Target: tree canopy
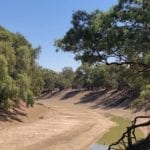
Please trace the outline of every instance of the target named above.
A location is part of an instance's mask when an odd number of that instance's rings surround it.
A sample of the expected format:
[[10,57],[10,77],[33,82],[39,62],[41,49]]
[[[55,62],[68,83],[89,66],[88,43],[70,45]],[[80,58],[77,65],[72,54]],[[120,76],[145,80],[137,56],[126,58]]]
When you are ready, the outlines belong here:
[[[55,42],[56,48],[57,46],[57,51],[61,50],[74,53],[77,60],[81,60],[83,63],[87,62],[91,64],[99,64],[114,65],[118,66],[118,70],[115,66],[110,72],[115,74],[117,83],[121,88],[126,86],[137,90],[141,91],[140,96],[140,100],[136,102],[145,101],[144,99],[150,95],[147,92],[149,88],[150,82],[149,74],[150,72],[150,12],[150,0],[119,0],[118,4],[112,7],[109,11],[103,12],[99,10],[96,10],[90,13],[82,10],[79,10],[73,13],[71,22],[72,26],[66,33],[63,38],[59,39]],[[81,67],[78,72],[81,76]],[[91,83],[88,76],[85,78]],[[111,70],[109,68],[106,72]],[[103,71],[101,69],[101,76]],[[95,75],[94,71],[92,74]],[[103,76],[107,76],[106,74]]]
[[[18,33],[13,33],[9,31],[2,27],[0,27],[0,107],[7,108],[19,103],[20,99],[26,101],[27,105],[31,105],[32,106],[34,102],[34,98],[37,94],[34,89],[34,88],[39,89],[41,89],[41,85],[39,83],[41,82],[39,78],[34,78],[35,73],[38,77],[39,73],[36,71],[38,70],[38,66],[36,62],[36,59],[39,53],[40,49],[41,48],[33,48],[29,42],[25,39],[25,37]],[[39,85],[35,84],[38,83]]]
[[150,68],[150,0],[119,0],[118,4],[112,7],[109,11],[105,12],[98,10],[89,13],[85,11],[81,10],[76,11],[72,16],[72,27],[68,30],[63,38],[57,40],[55,44],[58,50],[61,50],[74,53],[76,59],[82,61],[82,65],[74,72],[71,67],[66,67],[59,73],[39,66],[36,61],[39,55],[41,47],[33,48],[31,44],[24,36],[19,33],[13,33],[0,26],[0,102],[0,107],[8,108],[19,103],[21,99],[27,103],[27,104],[32,106],[34,102],[34,98],[40,95],[42,91],[51,91],[57,88],[61,89],[82,87],[83,88],[91,89],[98,88],[118,88],[116,89],[130,88],[139,91],[139,98],[136,102],[136,104],[145,103],[149,102],[149,90],[150,80],[149,76]]
[[64,51],[70,51],[75,53],[77,59],[88,62],[100,62],[108,64],[116,64],[120,65],[125,64],[133,65],[149,71],[150,67],[149,61],[150,49],[150,40],[149,36],[150,32],[150,13],[149,15],[150,4],[149,0],[120,0],[118,4],[112,8],[107,12],[102,12],[98,10],[91,13],[88,13],[84,11],[79,10],[73,14],[71,24],[72,22],[72,27],[67,31],[65,35],[62,39],[58,39],[55,44],[58,48]]

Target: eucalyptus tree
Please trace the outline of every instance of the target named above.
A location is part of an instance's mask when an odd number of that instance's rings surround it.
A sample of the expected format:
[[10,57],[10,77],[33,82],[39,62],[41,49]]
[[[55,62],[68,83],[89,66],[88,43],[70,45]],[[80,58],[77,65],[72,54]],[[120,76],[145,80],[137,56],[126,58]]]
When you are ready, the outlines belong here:
[[[96,64],[117,65],[118,67],[123,66],[124,69],[119,70],[121,71],[125,71],[127,75],[122,81],[124,80],[128,81],[126,82],[131,87],[139,87],[140,90],[144,89],[149,85],[150,77],[149,79],[150,65],[150,12],[150,0],[119,0],[118,4],[112,7],[109,11],[105,12],[100,11],[96,10],[91,13],[88,13],[85,11],[80,10],[74,13],[73,14],[71,24],[72,22],[72,27],[68,30],[63,38],[57,40],[55,43],[57,50],[62,50],[68,52],[74,52],[76,60],[80,60],[83,62],[96,63]],[[117,79],[121,81],[121,80],[121,76]],[[125,82],[121,84],[125,84]]]
[[[20,103],[21,100],[25,101],[27,104],[32,106],[34,102],[34,97],[38,95],[37,94],[41,92],[42,88],[42,81],[39,67],[36,62],[36,60],[40,51],[40,47],[36,48],[33,48],[32,46],[25,37],[18,33],[13,33],[4,28],[0,26],[0,107],[9,109],[8,108],[10,107]],[[34,90],[37,89],[37,91]]]
[[[108,64],[114,64],[121,65],[125,64],[133,66],[137,68],[140,67],[140,69],[149,70],[149,65],[146,60],[150,58],[147,58],[150,53],[150,46],[149,44],[150,40],[149,36],[150,32],[150,16],[149,12],[150,6],[150,2],[147,0],[120,0],[119,3],[107,12],[102,12],[98,10],[91,13],[88,13],[84,11],[79,10],[73,14],[71,24],[72,22],[72,27],[67,31],[65,36],[61,39],[58,39],[55,44],[58,48],[64,51],[70,51],[75,53],[77,59],[84,61],[93,62],[102,62]],[[109,62],[110,58],[114,58],[113,61]]]

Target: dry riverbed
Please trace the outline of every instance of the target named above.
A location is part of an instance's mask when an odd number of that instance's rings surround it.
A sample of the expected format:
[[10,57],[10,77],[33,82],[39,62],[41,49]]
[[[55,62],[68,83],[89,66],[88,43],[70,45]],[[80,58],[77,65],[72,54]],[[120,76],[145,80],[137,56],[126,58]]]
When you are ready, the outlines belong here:
[[[11,122],[0,122],[0,149],[3,150],[61,150],[59,149],[68,150],[87,150],[90,145],[96,141],[96,139],[103,135],[103,134],[109,130],[109,128],[115,125],[110,119],[105,117],[106,111],[99,109],[91,109],[88,104],[83,104],[75,105],[85,93],[79,93],[75,96],[62,100],[62,98],[67,91],[53,97],[43,100],[38,101],[34,108],[27,109],[24,106],[22,111],[28,116],[21,117],[22,122],[13,121]],[[122,111],[118,114],[123,114],[123,111],[119,110],[118,111]],[[117,113],[116,109],[112,112]]]

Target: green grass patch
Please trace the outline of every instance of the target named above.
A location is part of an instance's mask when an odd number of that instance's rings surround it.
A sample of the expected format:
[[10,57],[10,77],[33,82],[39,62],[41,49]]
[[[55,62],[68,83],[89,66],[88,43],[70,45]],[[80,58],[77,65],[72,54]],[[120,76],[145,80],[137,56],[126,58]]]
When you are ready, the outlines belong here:
[[[112,121],[116,123],[116,126],[115,126],[111,128],[110,129],[107,133],[103,135],[103,137],[98,140],[97,143],[98,144],[108,145],[115,142],[120,138],[121,138],[122,134],[126,131],[128,125],[129,126],[130,124],[128,119],[125,119],[121,117],[108,114],[107,113],[106,117],[110,117]],[[144,134],[143,133],[140,129],[136,129],[135,133],[138,140],[139,139],[144,138]]]

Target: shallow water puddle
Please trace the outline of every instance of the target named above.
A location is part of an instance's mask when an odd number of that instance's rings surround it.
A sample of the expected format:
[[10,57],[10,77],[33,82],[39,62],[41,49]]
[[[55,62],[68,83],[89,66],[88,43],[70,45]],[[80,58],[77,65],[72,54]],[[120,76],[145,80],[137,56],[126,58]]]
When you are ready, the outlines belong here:
[[[108,114],[107,113],[106,117],[110,117],[112,121],[116,123],[116,126],[115,126],[111,128],[110,128],[109,132],[106,133],[99,139],[98,140],[96,143],[97,144],[92,145],[90,149],[91,150],[107,150],[108,148],[109,147],[105,145],[109,145],[117,141],[122,135],[126,130],[127,126],[131,125],[130,124],[128,119],[125,119],[121,117]],[[144,136],[143,132],[139,129],[138,128],[135,132],[135,134],[138,140],[139,139],[140,139],[144,137]]]

